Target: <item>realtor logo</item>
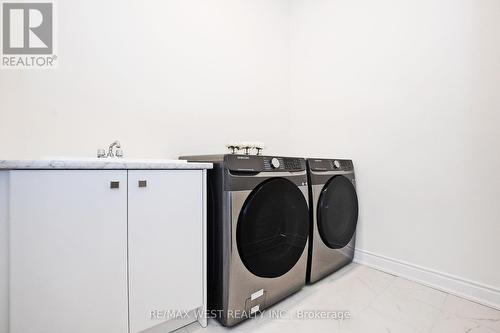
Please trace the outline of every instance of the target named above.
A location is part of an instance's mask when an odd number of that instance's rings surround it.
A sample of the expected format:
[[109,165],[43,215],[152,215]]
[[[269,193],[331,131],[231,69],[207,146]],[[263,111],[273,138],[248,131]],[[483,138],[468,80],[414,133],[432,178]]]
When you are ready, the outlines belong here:
[[57,58],[54,54],[54,27],[53,2],[41,2],[33,3],[9,1],[2,3],[2,67],[27,68],[53,67],[54,62]]

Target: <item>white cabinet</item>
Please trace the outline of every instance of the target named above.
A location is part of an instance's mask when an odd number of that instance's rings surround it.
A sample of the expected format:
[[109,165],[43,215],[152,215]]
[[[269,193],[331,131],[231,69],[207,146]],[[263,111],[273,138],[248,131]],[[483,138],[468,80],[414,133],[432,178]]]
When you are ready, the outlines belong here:
[[128,218],[129,234],[129,255],[130,333],[136,333],[161,324],[168,315],[179,315],[185,312],[197,309],[203,312],[203,281],[202,277],[203,265],[203,190],[203,173],[198,170],[138,170],[129,172],[129,214]]
[[[0,236],[8,234],[0,245],[0,268],[8,266],[8,274],[0,275],[0,333],[5,333],[9,324],[11,333],[109,333],[166,332],[198,320],[202,326],[206,326],[206,186],[206,170],[13,170],[0,173]],[[190,311],[189,316],[168,320],[170,315]]]
[[11,171],[10,182],[10,333],[88,333],[92,332],[123,333],[127,332],[127,181],[127,171],[59,171]]

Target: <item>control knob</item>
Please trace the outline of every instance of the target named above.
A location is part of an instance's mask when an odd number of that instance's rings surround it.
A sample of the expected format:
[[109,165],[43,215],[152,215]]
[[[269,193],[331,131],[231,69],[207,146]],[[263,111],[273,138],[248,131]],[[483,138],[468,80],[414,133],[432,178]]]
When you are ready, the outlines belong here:
[[279,168],[280,166],[280,162],[278,158],[272,158],[270,162],[272,167],[275,169]]
[[340,162],[337,160],[336,159],[333,163],[333,165],[335,169],[339,169],[341,166]]

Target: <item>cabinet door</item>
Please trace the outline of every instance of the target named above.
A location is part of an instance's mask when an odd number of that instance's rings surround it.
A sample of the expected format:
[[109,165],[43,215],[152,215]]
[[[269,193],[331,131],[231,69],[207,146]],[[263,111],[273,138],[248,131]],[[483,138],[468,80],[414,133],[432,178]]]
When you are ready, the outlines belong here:
[[151,318],[151,311],[188,311],[203,306],[202,244],[203,200],[203,173],[199,170],[149,170],[147,171],[129,171],[129,256],[130,332],[135,333],[162,323],[164,318]]
[[10,333],[94,333],[98,332],[115,333],[126,333],[128,328],[127,321],[127,247],[127,186],[126,171],[49,170],[45,171],[11,171],[10,185]]

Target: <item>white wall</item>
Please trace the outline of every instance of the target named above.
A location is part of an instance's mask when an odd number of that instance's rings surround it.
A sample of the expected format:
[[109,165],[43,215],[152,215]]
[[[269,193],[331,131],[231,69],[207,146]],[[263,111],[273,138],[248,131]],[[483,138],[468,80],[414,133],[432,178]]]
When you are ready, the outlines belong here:
[[271,151],[281,152],[286,143],[290,127],[289,98],[288,0],[198,0],[96,1],[65,0],[57,2],[59,67],[54,71],[0,71],[0,159],[31,158],[46,156],[95,156],[97,148],[107,145],[116,139],[121,140],[126,155],[130,157],[160,157],[175,158],[181,154],[226,152],[224,145],[231,140],[260,140],[266,142]]
[[500,2],[493,0],[376,0],[293,0],[291,26],[293,127],[308,136],[306,140],[296,135],[294,145],[297,153],[320,157],[351,157],[355,160],[361,209],[357,244],[360,249],[427,268],[492,287],[500,304],[500,269],[498,263],[500,245]]

